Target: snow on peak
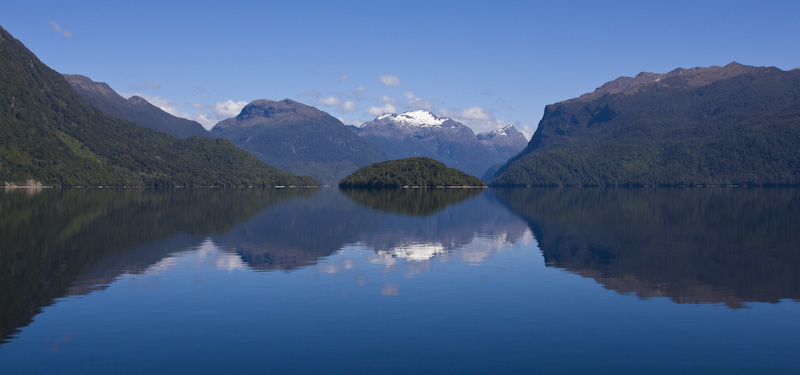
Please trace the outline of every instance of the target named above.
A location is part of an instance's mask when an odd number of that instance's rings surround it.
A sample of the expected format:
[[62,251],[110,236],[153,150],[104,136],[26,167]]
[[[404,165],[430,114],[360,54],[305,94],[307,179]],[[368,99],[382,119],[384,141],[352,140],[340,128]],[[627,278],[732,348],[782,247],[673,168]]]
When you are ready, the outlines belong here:
[[514,126],[510,124],[508,125],[507,125],[501,129],[497,129],[490,132],[490,136],[492,137],[503,136],[508,136],[507,130],[508,131]]
[[378,117],[377,120],[389,118],[394,122],[400,125],[412,127],[439,127],[446,121],[450,119],[446,117],[441,117],[427,110],[417,110],[402,113],[400,114],[384,114]]

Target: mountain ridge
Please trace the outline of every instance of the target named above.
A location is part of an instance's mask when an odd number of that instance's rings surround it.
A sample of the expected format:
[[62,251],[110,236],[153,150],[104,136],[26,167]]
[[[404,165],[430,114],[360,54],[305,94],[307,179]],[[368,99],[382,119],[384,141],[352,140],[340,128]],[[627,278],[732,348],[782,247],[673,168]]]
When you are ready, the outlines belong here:
[[428,110],[417,110],[398,114],[385,113],[363,124],[356,130],[359,135],[379,145],[390,159],[400,159],[412,157],[428,157],[439,161],[472,175],[482,176],[495,165],[503,163],[523,149],[528,140],[511,125],[505,127],[506,132],[499,132],[494,135],[490,132],[477,135],[468,127],[448,117],[438,115]]
[[800,145],[800,71],[782,71],[776,68],[750,67],[733,63],[726,66],[674,71],[669,78],[649,77],[644,81],[613,93],[595,91],[593,96],[585,96],[548,105],[535,133],[525,150],[500,168],[490,183],[495,186],[640,186],[661,185],[676,186],[701,185],[800,185],[800,157],[796,151]]
[[374,144],[360,137],[351,129],[324,111],[287,98],[278,102],[264,99],[252,101],[243,108],[239,115],[219,122],[210,130],[213,137],[229,139],[238,146],[250,152],[264,162],[294,173],[311,175],[325,184],[334,185],[343,177],[363,166],[387,159],[386,155]]
[[135,95],[127,99],[121,96],[107,84],[102,82],[96,82],[85,76],[73,74],[63,74],[65,78],[73,89],[94,107],[109,115],[131,121],[141,126],[172,135],[178,138],[187,138],[193,136],[203,136],[208,137],[209,133],[197,122],[172,115],[149,103],[146,99]]
[[139,126],[134,123],[107,115],[89,104],[70,86],[62,75],[43,64],[30,50],[0,27],[0,181],[9,185],[32,181],[48,186],[242,186],[317,185],[313,179],[295,176],[265,164],[227,141],[198,137],[180,139]]

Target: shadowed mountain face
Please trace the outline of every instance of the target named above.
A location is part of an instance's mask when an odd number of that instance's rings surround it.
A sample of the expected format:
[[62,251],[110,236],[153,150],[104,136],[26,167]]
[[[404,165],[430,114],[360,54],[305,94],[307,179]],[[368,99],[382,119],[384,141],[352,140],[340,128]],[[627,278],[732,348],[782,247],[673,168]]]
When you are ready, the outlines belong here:
[[300,178],[266,165],[228,141],[197,137],[180,139],[142,127],[128,121],[110,116],[91,106],[71,88],[63,76],[44,65],[21,43],[0,27],[0,183],[63,186],[131,185],[140,186],[210,186],[237,186],[312,185],[317,184],[309,178]]
[[496,131],[475,135],[470,128],[447,117],[442,117],[425,110],[421,110],[395,114],[384,114],[362,125],[357,131],[359,135],[379,145],[386,153],[390,159],[399,159],[413,157],[428,157],[443,162],[449,167],[459,169],[470,175],[481,177],[494,165],[503,163],[523,149],[527,142],[524,136],[511,125]]
[[165,112],[138,96],[133,96],[128,99],[122,97],[105,83],[95,82],[87,77],[79,75],[63,75],[73,89],[94,107],[111,116],[127,120],[136,123],[141,126],[172,135],[178,138],[187,138],[193,136],[209,136],[208,132],[197,122],[177,117]]
[[634,78],[624,77],[606,84],[593,93],[548,106],[535,134],[524,151],[501,168],[490,183],[495,186],[506,186],[707,185],[800,185],[800,153],[795,152],[800,146],[800,70],[784,71],[774,68],[755,68],[732,63],[724,67],[681,69],[665,74],[643,73]]
[[246,105],[238,116],[219,122],[212,130],[213,136],[229,139],[238,146],[250,152],[264,162],[295,174],[310,175],[325,184],[334,185],[342,178],[361,167],[387,159],[386,155],[374,144],[357,136],[353,130],[328,114],[315,108],[290,100],[286,99],[281,101],[258,100]]
[[526,220],[538,242],[548,266],[562,268],[596,280],[607,288],[622,293],[634,293],[642,298],[665,296],[679,303],[722,303],[735,308],[747,302],[777,302],[783,299],[800,300],[800,251],[800,191],[793,189],[535,189],[499,189],[494,192],[510,208]]

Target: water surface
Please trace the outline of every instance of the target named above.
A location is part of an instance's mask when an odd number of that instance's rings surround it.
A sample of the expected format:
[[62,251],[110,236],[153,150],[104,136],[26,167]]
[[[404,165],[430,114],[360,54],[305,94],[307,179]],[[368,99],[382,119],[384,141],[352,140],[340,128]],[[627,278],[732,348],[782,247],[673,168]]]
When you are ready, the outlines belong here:
[[0,194],[0,359],[3,374],[30,373],[419,373],[502,374],[531,373],[799,373],[800,340],[800,192],[794,189],[519,189],[479,191],[339,191],[335,189],[200,190],[49,190],[27,194],[17,191]]

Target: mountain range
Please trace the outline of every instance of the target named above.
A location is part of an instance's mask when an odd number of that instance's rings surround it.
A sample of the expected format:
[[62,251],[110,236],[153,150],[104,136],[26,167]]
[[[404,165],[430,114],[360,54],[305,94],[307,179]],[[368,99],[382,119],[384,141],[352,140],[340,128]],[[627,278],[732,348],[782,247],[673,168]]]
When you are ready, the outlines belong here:
[[178,138],[187,138],[193,136],[208,136],[208,132],[198,122],[174,116],[151,104],[140,96],[135,96],[125,99],[105,83],[95,82],[89,78],[81,75],[63,75],[73,89],[94,107],[111,116],[128,120],[136,123],[141,126],[172,135]]
[[478,176],[486,176],[487,170],[491,171],[488,177],[504,162],[524,148],[527,142],[524,136],[511,125],[492,131],[475,135],[470,128],[447,117],[441,117],[429,111],[415,111],[398,114],[385,114],[359,128],[345,125],[328,114],[313,107],[288,99],[280,101],[258,100],[249,103],[238,116],[221,121],[209,133],[199,123],[170,115],[137,95],[126,100],[104,83],[79,75],[63,75],[74,90],[93,106],[111,116],[134,122],[142,126],[181,138],[200,136],[228,139],[266,163],[293,173],[310,175],[326,184],[335,185],[344,177],[356,169],[375,162],[423,155],[449,164]]
[[152,186],[199,185],[232,186],[314,185],[318,182],[286,173],[311,175],[324,184],[333,185],[360,167],[382,161],[414,157],[428,157],[489,181],[492,186],[605,186],[800,185],[800,71],[747,66],[736,63],[705,68],[677,69],[665,74],[641,73],[634,77],[620,77],[587,94],[547,106],[533,138],[525,146],[525,137],[512,126],[477,135],[461,123],[425,110],[381,115],[359,127],[348,127],[325,112],[289,99],[280,101],[256,100],[246,105],[238,116],[220,122],[209,133],[195,122],[169,115],[140,97],[122,98],[107,85],[76,75],[61,76],[40,62],[26,47],[0,27],[0,180],[6,186],[36,184],[55,186]]
[[800,185],[800,108],[800,69],[785,71],[776,68],[754,67],[732,63],[722,67],[680,69],[664,74],[642,73],[634,77],[621,77],[577,98],[548,105],[535,133],[524,151],[503,166],[489,183],[494,186],[683,186],[706,185]]
[[268,100],[256,100],[245,106],[238,116],[217,123],[212,129],[211,134],[216,137],[229,139],[238,146],[250,152],[266,163],[293,173],[313,176],[324,184],[335,185],[342,178],[361,167],[387,159],[386,155],[376,145],[361,138],[339,120],[313,107],[288,99],[276,102]]
[[294,176],[265,164],[227,141],[198,137],[179,139],[106,114],[90,105],[72,89],[63,76],[45,65],[19,41],[0,27],[0,181],[7,185],[92,186],[100,185],[133,186],[232,186],[317,185],[311,178]]
[[523,149],[528,141],[512,124],[495,131],[475,135],[470,128],[450,118],[439,116],[427,110],[419,110],[396,114],[383,114],[355,129],[360,136],[377,144],[391,160],[412,157],[427,157],[443,162],[449,167],[461,170],[471,175],[481,177],[493,166],[503,163]]

